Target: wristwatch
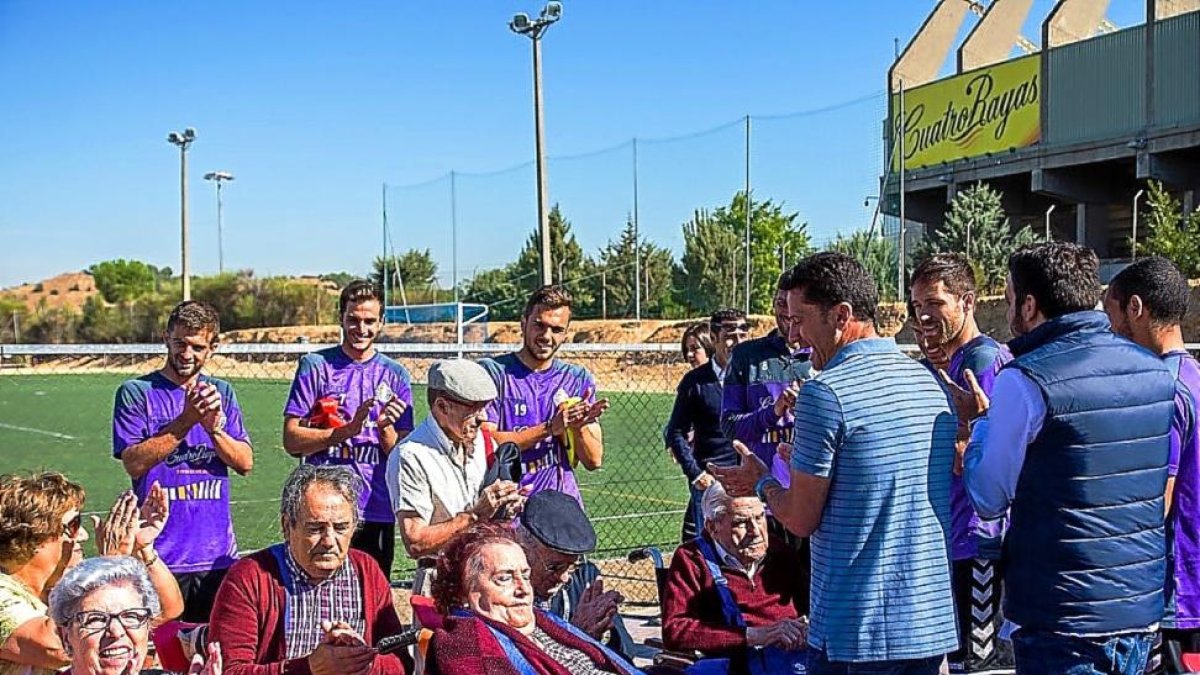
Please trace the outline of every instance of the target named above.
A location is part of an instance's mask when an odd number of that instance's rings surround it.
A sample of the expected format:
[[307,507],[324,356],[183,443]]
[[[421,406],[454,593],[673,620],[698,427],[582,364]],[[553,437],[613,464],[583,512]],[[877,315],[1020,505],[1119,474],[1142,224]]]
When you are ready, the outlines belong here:
[[758,480],[755,486],[755,493],[765,505],[768,501],[766,490],[769,487],[774,486],[782,488],[782,483],[772,475],[769,474]]

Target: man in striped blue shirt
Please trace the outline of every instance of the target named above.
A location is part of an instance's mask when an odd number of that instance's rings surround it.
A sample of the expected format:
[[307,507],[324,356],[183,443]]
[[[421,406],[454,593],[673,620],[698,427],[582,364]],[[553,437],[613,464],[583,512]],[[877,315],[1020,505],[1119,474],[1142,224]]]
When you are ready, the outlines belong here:
[[866,270],[852,258],[838,253],[820,253],[803,260],[792,271],[787,290],[792,338],[812,346],[813,366],[822,373],[803,385],[796,400],[790,488],[783,488],[760,459],[741,445],[741,466],[709,468],[732,495],[756,491],[791,532],[812,538],[812,581],[809,673],[815,675],[860,673],[934,675],[945,654],[958,646],[950,583],[947,540],[950,522],[950,481],[957,422],[947,396],[929,371],[899,351],[893,340],[879,338],[874,330],[878,290]]

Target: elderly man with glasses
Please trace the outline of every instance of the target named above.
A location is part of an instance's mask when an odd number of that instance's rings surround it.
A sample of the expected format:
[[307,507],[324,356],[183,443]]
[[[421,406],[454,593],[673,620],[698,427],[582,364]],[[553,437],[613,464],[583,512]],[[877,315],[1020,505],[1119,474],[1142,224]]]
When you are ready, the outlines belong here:
[[419,562],[413,592],[427,595],[437,553],[455,536],[480,520],[511,518],[521,507],[525,498],[515,482],[498,479],[487,485],[488,459],[492,444],[490,436],[481,432],[486,407],[498,396],[495,385],[483,366],[467,360],[451,359],[436,362],[429,370],[427,395],[430,413],[388,459],[387,480],[402,540],[409,555]]
[[523,549],[531,569],[530,584],[533,590],[535,606],[555,614],[627,658],[633,658],[634,644],[619,614],[619,605],[625,599],[618,591],[604,589],[604,582],[596,565],[582,558],[596,549],[597,539],[595,530],[577,501],[567,493],[546,489],[530,496],[518,520],[516,538]]

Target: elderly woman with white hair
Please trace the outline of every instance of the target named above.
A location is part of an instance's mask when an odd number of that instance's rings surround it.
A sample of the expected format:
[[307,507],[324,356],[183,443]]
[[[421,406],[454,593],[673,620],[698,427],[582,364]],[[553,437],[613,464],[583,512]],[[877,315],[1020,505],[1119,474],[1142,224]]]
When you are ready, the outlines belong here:
[[[50,615],[58,628],[63,646],[70,660],[69,675],[127,675],[140,672],[147,654],[151,620],[161,613],[160,601],[143,563],[130,556],[91,558],[68,570],[50,594]],[[198,654],[190,671],[191,675],[221,675],[220,645],[209,645],[209,658],[206,664]]]
[[730,497],[719,483],[714,483],[703,493],[704,530],[701,536],[675,550],[662,595],[664,645],[668,650],[697,651],[726,660],[729,673],[791,672],[790,663],[802,662],[807,635],[808,576],[802,568],[804,560],[782,541],[770,541],[763,504],[757,497]]

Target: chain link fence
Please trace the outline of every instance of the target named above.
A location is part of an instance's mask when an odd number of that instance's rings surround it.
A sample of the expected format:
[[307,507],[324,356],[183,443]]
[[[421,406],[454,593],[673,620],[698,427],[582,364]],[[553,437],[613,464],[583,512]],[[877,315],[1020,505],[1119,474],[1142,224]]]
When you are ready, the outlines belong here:
[[[577,468],[583,499],[600,538],[595,558],[632,601],[654,601],[653,571],[648,563],[630,564],[624,559],[630,550],[653,545],[669,551],[677,544],[688,495],[686,481],[663,444],[662,431],[670,412],[676,385],[687,369],[675,344],[566,344],[558,356],[588,368],[597,380],[600,395],[613,404],[603,419],[605,452],[602,469],[592,472]],[[161,368],[165,351],[162,345],[111,345],[0,345],[0,471],[58,470],[83,483],[88,493],[87,511],[105,510],[119,492],[129,487],[128,477],[111,453],[111,417],[114,393],[122,381]],[[255,451],[255,467],[249,476],[232,478],[233,519],[240,549],[250,552],[280,539],[278,504],[282,480],[297,462],[282,450],[282,412],[299,357],[325,344],[222,344],[204,370],[233,383]],[[475,359],[510,351],[515,345],[379,344],[379,349],[404,365],[413,377],[415,419],[418,423],[427,413],[425,382],[429,366],[437,359],[458,356]],[[414,567],[399,545],[392,580],[410,579]]]

